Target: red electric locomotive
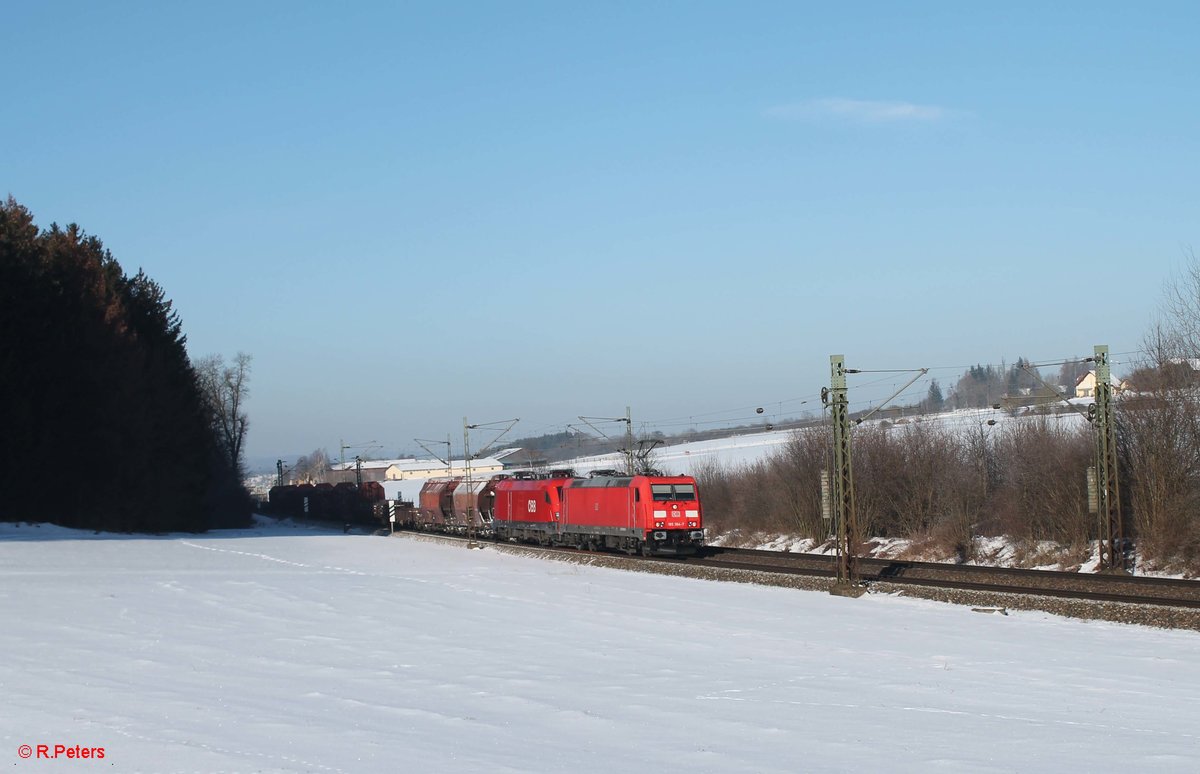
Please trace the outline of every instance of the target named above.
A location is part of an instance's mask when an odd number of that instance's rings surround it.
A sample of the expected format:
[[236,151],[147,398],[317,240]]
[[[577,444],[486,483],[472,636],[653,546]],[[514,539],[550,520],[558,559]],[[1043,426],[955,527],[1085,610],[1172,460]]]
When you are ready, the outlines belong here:
[[555,471],[548,474],[517,473],[511,477],[496,481],[492,527],[497,538],[531,541],[546,544],[558,542],[562,509],[561,501],[564,488],[573,481],[572,471]]
[[573,481],[564,493],[563,532],[580,541],[583,548],[606,547],[651,554],[694,554],[703,544],[704,533],[702,511],[695,479],[688,476],[601,476]]
[[583,479],[562,477],[516,477],[497,482],[493,527],[496,537],[591,549],[605,548],[646,554],[682,555],[693,554],[703,545],[704,531],[702,511],[695,479],[685,476],[599,476]]

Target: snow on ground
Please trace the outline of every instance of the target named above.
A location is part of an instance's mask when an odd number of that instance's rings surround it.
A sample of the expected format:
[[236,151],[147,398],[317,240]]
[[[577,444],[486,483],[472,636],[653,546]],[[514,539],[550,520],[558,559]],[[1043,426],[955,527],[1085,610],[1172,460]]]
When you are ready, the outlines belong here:
[[[1200,635],[1016,612],[1004,618],[926,601],[872,595],[856,600],[815,593],[599,569],[397,537],[346,535],[284,525],[195,536],[99,536],[51,527],[0,525],[0,682],[6,710],[0,718],[0,746],[16,771],[213,772],[768,772],[885,770],[891,772],[1200,771]],[[21,760],[21,744],[104,746],[104,760]]]

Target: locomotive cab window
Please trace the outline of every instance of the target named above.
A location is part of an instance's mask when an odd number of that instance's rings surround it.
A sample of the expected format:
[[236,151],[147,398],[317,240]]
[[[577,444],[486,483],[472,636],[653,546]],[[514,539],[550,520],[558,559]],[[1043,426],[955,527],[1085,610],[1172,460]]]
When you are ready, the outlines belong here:
[[651,488],[654,501],[687,500],[695,500],[696,498],[694,485],[688,484],[678,484],[674,485],[666,484],[652,484]]

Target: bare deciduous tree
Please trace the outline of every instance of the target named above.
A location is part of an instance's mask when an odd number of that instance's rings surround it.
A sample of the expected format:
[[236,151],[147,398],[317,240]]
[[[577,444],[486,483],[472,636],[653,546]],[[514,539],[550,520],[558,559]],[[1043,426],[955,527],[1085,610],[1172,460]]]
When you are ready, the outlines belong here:
[[327,453],[322,449],[316,449],[308,455],[301,456],[294,464],[292,468],[292,476],[294,480],[304,482],[325,482],[330,469],[330,461]]
[[1128,479],[1127,491],[1141,554],[1162,568],[1185,569],[1200,560],[1200,523],[1195,516],[1200,506],[1200,406],[1193,395],[1159,386],[1124,399],[1118,418]]
[[243,472],[242,458],[249,421],[244,409],[244,404],[249,395],[249,384],[251,355],[240,352],[235,357],[232,364],[227,365],[221,355],[209,355],[198,360],[195,366],[199,381],[208,403],[215,433],[222,452],[229,464],[240,476]]
[[1147,338],[1147,344],[1168,358],[1195,358],[1200,355],[1200,260],[1190,248],[1187,252],[1187,264],[1179,276],[1167,283],[1164,293],[1163,310],[1165,319],[1162,324],[1158,325]]
[[1162,307],[1163,319],[1155,324],[1143,339],[1144,360],[1130,378],[1136,392],[1119,403],[1118,423],[1129,482],[1127,489],[1132,520],[1142,555],[1162,567],[1194,571],[1200,563],[1200,520],[1196,515],[1200,502],[1200,371],[1196,370],[1200,356],[1200,259],[1189,249],[1187,265],[1179,276],[1166,285]]
[[1094,450],[1091,431],[1077,426],[1064,428],[1045,417],[1032,417],[1023,421],[1011,423],[997,439],[995,450],[999,473],[996,489],[989,498],[993,529],[1002,533],[1033,541],[1046,540],[1081,548],[1095,531],[1095,519],[1087,513],[1085,470],[1093,461]]

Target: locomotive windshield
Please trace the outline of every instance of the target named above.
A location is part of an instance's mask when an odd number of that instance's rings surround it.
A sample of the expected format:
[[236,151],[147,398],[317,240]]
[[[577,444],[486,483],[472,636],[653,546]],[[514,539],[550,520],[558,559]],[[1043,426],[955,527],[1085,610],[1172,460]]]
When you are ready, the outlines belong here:
[[690,500],[696,500],[695,487],[691,484],[651,484],[652,495],[653,501]]

